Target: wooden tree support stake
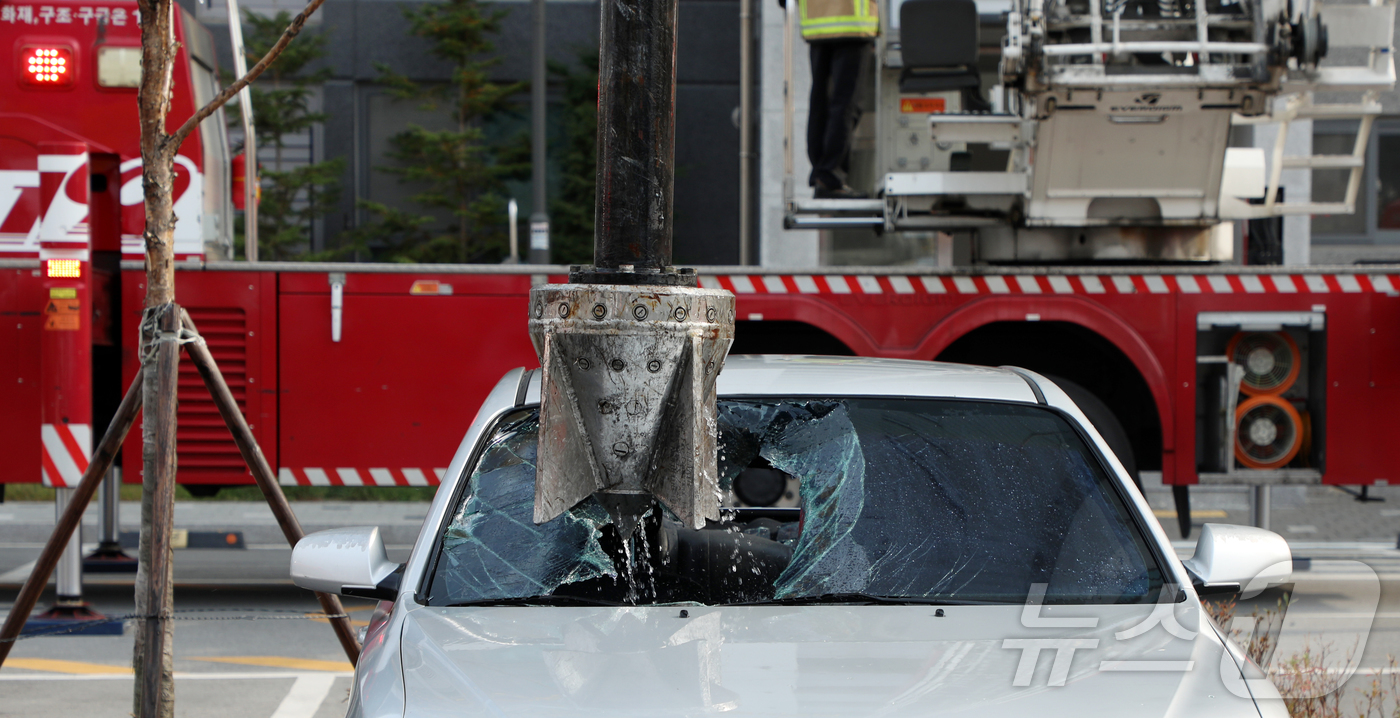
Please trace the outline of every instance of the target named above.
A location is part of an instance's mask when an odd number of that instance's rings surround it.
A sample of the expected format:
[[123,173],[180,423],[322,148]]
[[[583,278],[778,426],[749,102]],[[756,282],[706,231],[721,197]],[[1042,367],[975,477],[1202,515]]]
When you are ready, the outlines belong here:
[[[201,337],[185,344],[186,351],[199,372],[221,415],[233,436],[243,458],[263,493],[289,544],[293,547],[305,535],[273,472],[249,427],[206,344]],[[351,664],[357,664],[360,647],[338,596],[317,591],[316,595],[336,634]],[[182,307],[180,315],[183,326],[198,337],[197,328]]]
[[16,599],[0,632],[0,667],[5,660],[48,582],[63,551],[81,521],[83,514],[93,495],[110,468],[142,405],[143,370],[138,370],[115,415],[108,426],[72,497]]

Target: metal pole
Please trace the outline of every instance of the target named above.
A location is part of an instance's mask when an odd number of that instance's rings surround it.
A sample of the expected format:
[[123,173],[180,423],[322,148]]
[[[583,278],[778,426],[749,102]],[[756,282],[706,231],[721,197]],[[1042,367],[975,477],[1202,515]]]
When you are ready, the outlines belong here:
[[[248,262],[258,262],[258,224],[257,201],[258,180],[257,165],[257,148],[250,88],[245,87],[238,94],[244,139],[245,180],[244,184],[245,226],[245,257]],[[232,48],[234,76],[240,78],[247,74],[246,50],[241,30],[241,16],[237,0],[227,0],[229,34]]]
[[740,0],[740,74],[739,137],[740,143],[739,160],[739,265],[751,264],[752,220],[752,195],[751,179],[753,154],[752,149],[752,94],[753,90],[752,63],[752,0]]
[[144,368],[139,370],[98,446],[72,497],[40,554],[12,606],[0,632],[0,665],[2,665],[46,585],[70,537],[76,533],[84,510],[102,477],[111,465],[142,404],[143,396]]
[[113,467],[108,473],[103,483],[99,497],[100,511],[100,542],[102,546],[119,546],[120,538],[120,498],[121,468]]
[[677,0],[638,0],[632,3],[601,3],[598,121],[599,128],[595,228],[594,276],[574,278],[572,282],[633,284],[648,283],[645,279],[609,282],[608,272],[647,275],[664,274],[672,258],[672,219],[674,172],[675,64]]
[[1251,515],[1251,523],[1256,527],[1269,530],[1271,521],[1271,500],[1270,487],[1266,485],[1257,485],[1252,487]]
[[[532,203],[529,262],[536,264],[550,264],[550,225],[547,202],[547,124],[546,9],[545,0],[533,0],[534,24],[534,42],[532,64],[531,100],[532,108]],[[512,218],[512,228],[515,222]]]
[[784,119],[784,182],[783,187],[785,207],[793,201],[795,192],[793,175],[794,167],[793,153],[794,135],[793,59],[796,10],[791,4],[785,4],[784,11],[783,44],[783,111]]
[[99,528],[100,542],[97,548],[84,559],[83,570],[88,573],[99,572],[136,572],[138,568],[137,560],[127,555],[122,549],[120,542],[120,502],[121,468],[113,466],[107,473],[99,490]]
[[518,242],[518,205],[515,199],[513,198],[508,201],[507,210],[508,218],[509,254],[505,262],[509,264],[520,262]]
[[[55,572],[56,584],[56,607],[82,605],[82,584],[81,521],[72,532],[59,557]],[[56,523],[62,520],[66,510],[74,495],[74,488],[55,488],[55,515]]]

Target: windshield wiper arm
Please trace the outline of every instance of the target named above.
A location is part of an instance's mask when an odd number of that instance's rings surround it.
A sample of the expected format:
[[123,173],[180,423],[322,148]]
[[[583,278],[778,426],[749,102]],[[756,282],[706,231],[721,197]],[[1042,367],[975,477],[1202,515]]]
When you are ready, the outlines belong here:
[[449,604],[445,607],[478,607],[501,606],[603,606],[611,607],[633,605],[622,602],[567,595],[537,595],[522,597],[506,597],[474,600]]

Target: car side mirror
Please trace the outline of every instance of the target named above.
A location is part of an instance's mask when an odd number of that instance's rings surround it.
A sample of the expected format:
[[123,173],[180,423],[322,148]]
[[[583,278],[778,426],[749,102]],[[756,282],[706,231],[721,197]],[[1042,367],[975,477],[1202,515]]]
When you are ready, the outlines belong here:
[[297,586],[319,592],[393,601],[397,596],[403,565],[389,561],[378,527],[345,527],[316,532],[303,537],[293,549],[290,567],[291,578]]
[[1276,533],[1255,527],[1209,523],[1202,526],[1194,555],[1183,563],[1191,575],[1198,594],[1241,593],[1244,598],[1252,597],[1267,588],[1287,581],[1292,574],[1292,556],[1287,542]]

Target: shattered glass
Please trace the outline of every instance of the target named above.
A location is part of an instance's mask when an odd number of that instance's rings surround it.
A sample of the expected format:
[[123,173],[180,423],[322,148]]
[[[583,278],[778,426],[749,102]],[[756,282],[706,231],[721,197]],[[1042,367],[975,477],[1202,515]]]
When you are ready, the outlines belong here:
[[452,601],[475,600],[549,594],[563,584],[614,574],[614,563],[599,544],[600,527],[609,520],[606,510],[591,499],[549,522],[538,526],[533,523],[538,412],[522,412],[524,416],[509,417],[491,438],[472,475],[470,489],[442,538],[438,562],[429,585],[429,596],[450,596]]
[[714,605],[854,594],[939,601],[1021,603],[1034,583],[1048,584],[1045,602],[1152,602],[1161,588],[1162,574],[1099,461],[1065,418],[1043,407],[971,401],[849,398],[721,401],[718,408],[720,487],[726,493],[744,470],[758,465],[798,479],[800,509],[732,508],[701,531],[685,528],[660,509],[631,544],[619,540],[604,510],[591,499],[539,527],[531,523],[537,421],[530,411],[497,429],[471,478],[471,487],[443,538],[428,597],[433,605],[509,597],[564,596],[629,603],[695,602]]

